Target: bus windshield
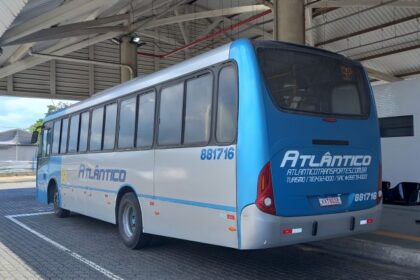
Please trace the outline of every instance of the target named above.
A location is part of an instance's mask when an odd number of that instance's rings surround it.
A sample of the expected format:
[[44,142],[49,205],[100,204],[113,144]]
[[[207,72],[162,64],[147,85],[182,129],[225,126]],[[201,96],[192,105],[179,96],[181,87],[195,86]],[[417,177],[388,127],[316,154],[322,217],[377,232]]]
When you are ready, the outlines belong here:
[[340,115],[351,117],[367,117],[369,114],[369,93],[366,85],[366,81],[362,68],[350,62],[321,55],[278,48],[262,48],[257,48],[257,53],[259,61],[266,83],[269,92],[274,103],[279,107],[284,110],[331,116]]

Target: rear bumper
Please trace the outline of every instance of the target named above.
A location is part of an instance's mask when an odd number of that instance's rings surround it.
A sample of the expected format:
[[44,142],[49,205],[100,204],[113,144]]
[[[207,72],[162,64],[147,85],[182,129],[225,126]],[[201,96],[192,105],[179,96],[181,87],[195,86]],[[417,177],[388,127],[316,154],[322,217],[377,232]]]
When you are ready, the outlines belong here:
[[[344,236],[360,233],[374,231],[379,227],[380,223],[382,204],[369,209],[358,211],[324,215],[293,217],[282,217],[270,215],[263,212],[258,209],[254,203],[244,208],[241,214],[240,235],[240,249],[258,249],[274,247],[294,244]],[[292,234],[284,234],[283,231],[289,229],[294,229]],[[367,219],[373,219],[373,223],[370,224],[366,223]],[[315,234],[314,221],[317,225]],[[354,229],[351,228],[354,220]]]

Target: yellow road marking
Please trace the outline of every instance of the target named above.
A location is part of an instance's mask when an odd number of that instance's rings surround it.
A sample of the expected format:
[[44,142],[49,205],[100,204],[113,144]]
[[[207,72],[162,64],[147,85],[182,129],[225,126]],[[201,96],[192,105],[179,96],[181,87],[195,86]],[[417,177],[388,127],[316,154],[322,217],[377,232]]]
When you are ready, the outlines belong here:
[[409,235],[399,233],[395,232],[386,231],[382,230],[380,230],[373,233],[375,234],[390,237],[406,240],[415,241],[420,242],[420,237]]

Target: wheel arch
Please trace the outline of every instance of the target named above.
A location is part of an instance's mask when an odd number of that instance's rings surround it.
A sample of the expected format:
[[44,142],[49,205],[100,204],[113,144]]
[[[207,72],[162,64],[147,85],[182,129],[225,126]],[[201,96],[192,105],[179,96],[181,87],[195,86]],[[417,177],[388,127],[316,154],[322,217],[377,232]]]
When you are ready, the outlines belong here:
[[[115,223],[118,224],[118,212],[120,203],[124,194],[131,192],[135,194],[137,198],[137,194],[133,187],[129,185],[124,185],[119,189],[116,200],[115,209],[115,214],[114,212],[115,218]],[[141,206],[139,202],[139,204],[141,210]]]
[[55,178],[51,178],[48,183],[47,192],[47,203],[49,204],[53,202],[54,188],[58,188],[57,182]]

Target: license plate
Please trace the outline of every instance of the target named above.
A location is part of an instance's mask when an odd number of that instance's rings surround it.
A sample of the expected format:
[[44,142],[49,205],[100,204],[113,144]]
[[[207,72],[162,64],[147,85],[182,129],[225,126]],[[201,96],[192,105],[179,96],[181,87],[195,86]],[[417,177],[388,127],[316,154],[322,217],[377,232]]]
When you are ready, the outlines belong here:
[[319,198],[320,207],[321,206],[326,206],[341,205],[342,203],[341,198],[338,196],[334,197],[329,197]]

